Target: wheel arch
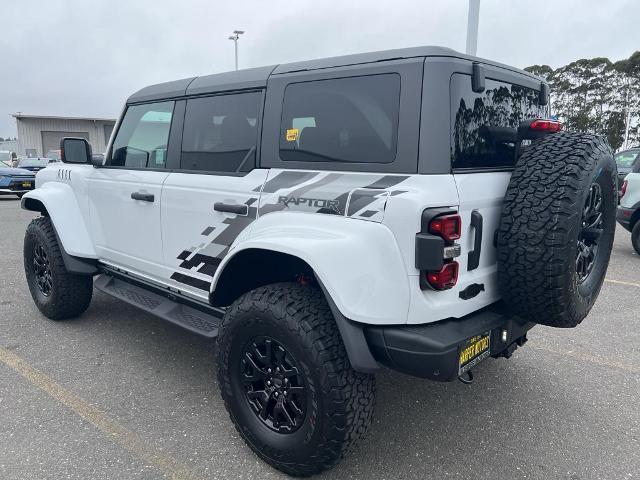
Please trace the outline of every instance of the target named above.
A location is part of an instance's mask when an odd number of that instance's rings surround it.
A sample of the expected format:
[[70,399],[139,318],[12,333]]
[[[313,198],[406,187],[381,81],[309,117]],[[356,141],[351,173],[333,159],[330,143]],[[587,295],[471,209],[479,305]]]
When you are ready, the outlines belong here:
[[[341,336],[351,364],[356,371],[367,373],[378,371],[380,367],[371,354],[364,333],[363,326],[346,318],[339,310],[323,283],[312,267],[306,261],[299,257],[291,254],[262,248],[248,248],[237,253],[227,262],[218,278],[218,287],[210,295],[210,303],[215,306],[228,306],[245,293],[261,286],[279,282],[296,281],[303,283],[315,280],[330,308]],[[247,275],[247,271],[259,272],[255,275]]]
[[21,208],[25,210],[31,211],[38,212],[45,216],[50,216],[44,204],[41,200],[34,198],[23,196],[21,200]]
[[97,257],[85,222],[85,218],[71,186],[57,182],[48,182],[40,187],[24,195],[21,200],[21,207],[26,210],[37,212],[49,218],[54,229],[67,269],[72,272],[77,273],[90,274],[95,273],[95,261]]

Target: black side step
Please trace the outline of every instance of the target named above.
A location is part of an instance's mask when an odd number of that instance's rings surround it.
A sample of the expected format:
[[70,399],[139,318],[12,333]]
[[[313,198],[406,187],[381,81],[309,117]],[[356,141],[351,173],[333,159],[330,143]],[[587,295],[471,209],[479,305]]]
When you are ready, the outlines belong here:
[[221,323],[221,317],[211,313],[207,313],[175,301],[152,291],[113,277],[105,273],[96,277],[94,285],[97,289],[107,294],[124,301],[158,317],[182,327],[193,332],[209,338],[215,338],[218,334],[218,329]]

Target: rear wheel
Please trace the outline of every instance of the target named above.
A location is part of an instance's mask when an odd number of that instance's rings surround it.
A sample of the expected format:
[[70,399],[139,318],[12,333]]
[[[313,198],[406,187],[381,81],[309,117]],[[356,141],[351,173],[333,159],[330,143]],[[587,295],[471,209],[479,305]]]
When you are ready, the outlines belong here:
[[24,243],[24,268],[29,289],[35,304],[44,315],[53,320],[62,320],[78,316],[86,310],[91,302],[93,289],[93,280],[91,276],[72,274],[66,270],[53,225],[48,217],[40,217],[33,220],[27,228]]
[[261,287],[242,296],[227,310],[219,336],[218,380],[226,407],[237,430],[256,454],[273,466],[290,475],[307,476],[333,467],[366,431],[371,422],[375,395],[374,376],[355,372],[350,366],[344,346],[328,306],[320,291],[312,287],[283,283]]
[[632,245],[636,253],[640,255],[640,221],[637,221],[631,233],[631,239]]
[[497,238],[498,260],[498,280],[502,297],[512,310],[526,320],[556,327],[575,327],[584,319],[595,302],[605,277],[615,232],[615,211],[617,203],[616,167],[611,150],[603,137],[587,134],[575,134],[562,132],[548,135],[532,143],[518,159],[506,194]]

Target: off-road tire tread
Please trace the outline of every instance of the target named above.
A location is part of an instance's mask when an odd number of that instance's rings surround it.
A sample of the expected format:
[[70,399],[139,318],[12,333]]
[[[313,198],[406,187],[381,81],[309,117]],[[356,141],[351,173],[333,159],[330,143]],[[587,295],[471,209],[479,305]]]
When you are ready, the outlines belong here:
[[[601,155],[613,156],[611,150],[604,138],[597,135],[561,132],[549,135],[533,142],[517,161],[505,196],[497,239],[498,265],[498,282],[501,295],[513,312],[528,320],[556,327],[575,327],[582,319],[570,297],[571,293],[567,287],[575,270],[575,250],[576,227],[580,223],[585,187],[585,171],[590,172]],[[601,289],[601,281],[595,294]]]
[[325,434],[314,455],[297,463],[281,463],[275,460],[255,446],[240,424],[231,416],[236,429],[258,456],[281,471],[296,476],[309,476],[331,468],[343,458],[366,432],[372,421],[375,399],[375,379],[373,375],[356,372],[351,366],[336,324],[328,305],[321,291],[311,286],[303,286],[292,283],[278,283],[260,287],[243,295],[230,306],[226,313],[219,332],[218,380],[227,409],[231,413],[230,396],[226,394],[231,388],[226,373],[229,369],[228,344],[234,339],[227,333],[235,316],[242,311],[261,311],[267,306],[300,341],[313,360],[314,367],[324,373],[320,387],[325,407],[323,422]]
[[[85,311],[91,303],[93,291],[93,278],[88,275],[81,275],[69,273],[66,269],[53,225],[49,217],[41,216],[31,221],[27,228],[25,238],[25,246],[27,237],[32,236],[43,240],[49,259],[53,280],[53,297],[48,301],[42,302],[35,291],[36,286],[28,282],[34,301],[41,312],[50,319],[58,321],[77,317]],[[29,278],[31,265],[27,265],[27,258],[25,250],[24,262],[25,273]]]

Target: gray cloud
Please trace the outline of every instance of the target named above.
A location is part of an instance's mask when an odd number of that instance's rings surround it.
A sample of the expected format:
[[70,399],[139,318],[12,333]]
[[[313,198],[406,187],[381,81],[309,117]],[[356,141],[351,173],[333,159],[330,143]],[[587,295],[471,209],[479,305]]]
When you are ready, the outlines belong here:
[[[214,0],[57,0],[8,0],[2,4],[0,46],[0,136],[15,135],[15,122],[8,114],[15,112],[56,115],[117,116],[126,97],[134,91],[148,84],[184,77],[233,69],[233,47],[227,36],[238,27],[247,31],[240,41],[240,68],[357,52],[431,44],[463,50],[465,45],[467,0],[328,0],[266,1],[252,0],[229,2]],[[541,63],[557,66],[579,58],[605,56],[614,59],[624,58],[640,48],[640,30],[636,24],[640,14],[640,3],[634,0],[565,0],[559,1],[481,0],[479,55],[521,67]]]

